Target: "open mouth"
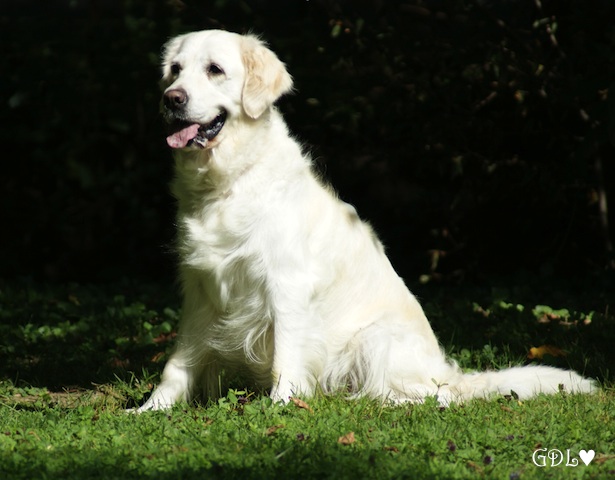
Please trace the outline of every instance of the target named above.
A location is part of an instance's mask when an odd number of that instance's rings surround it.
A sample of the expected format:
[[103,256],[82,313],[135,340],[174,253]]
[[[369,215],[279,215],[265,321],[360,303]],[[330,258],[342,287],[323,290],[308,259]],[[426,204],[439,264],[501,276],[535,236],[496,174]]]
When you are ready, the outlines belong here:
[[167,142],[170,147],[175,149],[184,148],[188,146],[196,146],[200,148],[206,148],[209,142],[218,135],[225,123],[227,116],[226,110],[222,110],[211,122],[204,124],[185,122],[176,122],[170,125],[172,132],[167,138]]

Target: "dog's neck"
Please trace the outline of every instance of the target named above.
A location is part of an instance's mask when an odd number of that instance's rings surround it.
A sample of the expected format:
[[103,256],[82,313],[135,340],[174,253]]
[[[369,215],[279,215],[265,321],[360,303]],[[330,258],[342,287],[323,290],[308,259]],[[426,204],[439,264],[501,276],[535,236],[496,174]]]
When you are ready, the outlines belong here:
[[[172,194],[177,198],[180,211],[187,212],[202,208],[204,203],[229,196],[236,182],[253,168],[257,159],[266,157],[272,135],[279,135],[278,130],[287,128],[281,116],[273,106],[257,119],[251,119],[247,117],[229,121],[211,148],[178,150],[174,153],[175,165],[175,178],[171,185]],[[226,133],[232,131],[233,137],[226,137]]]

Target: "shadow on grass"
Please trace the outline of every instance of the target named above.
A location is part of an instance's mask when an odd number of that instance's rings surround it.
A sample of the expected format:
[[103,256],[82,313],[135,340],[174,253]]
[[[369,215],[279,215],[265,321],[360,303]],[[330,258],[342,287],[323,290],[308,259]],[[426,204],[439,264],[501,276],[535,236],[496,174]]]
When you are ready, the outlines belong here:
[[[57,391],[69,387],[91,388],[92,384],[100,384],[142,375],[143,370],[160,372],[173,342],[174,331],[177,324],[179,296],[173,285],[149,284],[125,281],[112,285],[97,286],[72,284],[64,285],[39,285],[28,282],[0,283],[0,378]],[[530,287],[489,288],[430,286],[419,291],[428,316],[447,351],[465,368],[500,368],[508,362],[531,361],[526,358],[530,348],[547,344],[556,346],[567,353],[563,356],[537,359],[533,361],[576,370],[599,380],[613,381],[615,360],[615,322],[604,294],[600,290],[582,291],[577,298],[566,294],[564,288],[541,291]],[[542,314],[536,310],[537,301],[552,302],[554,307],[574,305],[575,301],[591,305],[586,299],[592,293],[603,311],[591,311],[587,306],[578,311],[551,309],[551,313]]]
[[67,285],[0,284],[0,374],[0,378],[37,387],[46,387],[54,391],[66,387],[86,387],[130,376],[130,372],[140,372],[144,368],[159,369],[172,342],[174,328],[177,322],[176,295],[173,287],[124,282],[116,285],[97,286]]
[[[38,450],[31,452],[28,458],[9,456],[4,457],[0,471],[8,478],[58,478],[82,480],[92,478],[154,478],[163,480],[188,479],[218,479],[309,478],[441,478],[442,472],[432,473],[428,458],[404,458],[403,469],[396,466],[395,453],[373,450],[360,450],[335,446],[327,446],[315,442],[308,448],[290,448],[282,456],[266,455],[255,459],[252,452],[249,460],[241,457],[241,452],[237,452],[235,459],[230,458],[223,463],[208,459],[209,453],[182,455],[180,445],[175,452],[154,451],[142,457],[137,457],[113,448],[97,449],[95,453],[83,451],[81,455],[75,455],[75,450],[60,451],[53,449],[48,452]],[[409,463],[414,465],[409,469]]]

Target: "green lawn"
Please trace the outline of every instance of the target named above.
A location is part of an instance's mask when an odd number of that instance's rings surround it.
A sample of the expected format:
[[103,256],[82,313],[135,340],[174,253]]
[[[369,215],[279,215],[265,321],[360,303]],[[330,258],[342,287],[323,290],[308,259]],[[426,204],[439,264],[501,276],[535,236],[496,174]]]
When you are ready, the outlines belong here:
[[[608,474],[615,475],[615,399],[612,392],[589,397],[560,395],[552,397],[545,396],[522,403],[512,399],[474,402],[442,409],[433,400],[421,405],[384,407],[373,401],[349,401],[339,398],[318,398],[308,401],[307,408],[291,404],[287,406],[273,405],[267,397],[245,398],[235,391],[219,402],[205,407],[178,407],[168,413],[155,412],[139,415],[123,414],[121,396],[85,394],[59,399],[42,392],[23,392],[24,397],[16,398],[17,391],[5,386],[0,413],[0,475],[4,478],[230,478],[472,478],[489,475],[496,478],[602,478]],[[569,453],[580,465],[537,467],[532,460],[533,451],[541,448]],[[577,459],[580,450],[595,450],[595,457],[588,467]]]
[[[385,406],[373,401],[320,396],[283,406],[273,404],[266,396],[233,389],[224,399],[205,405],[180,405],[170,412],[154,412],[141,415],[126,414],[123,409],[140,403],[156,381],[171,345],[178,313],[176,292],[163,286],[122,283],[100,287],[77,285],[50,286],[0,283],[0,412],[0,478],[358,478],[561,478],[615,478],[615,392],[613,388],[614,320],[603,297],[581,298],[541,293],[529,288],[424,289],[420,292],[428,312],[447,350],[465,368],[494,368],[531,361],[573,368],[598,378],[605,386],[600,394],[590,396],[554,395],[521,402],[510,396],[441,408],[433,398],[421,405]],[[541,358],[527,359],[530,348],[545,345],[556,347]],[[539,456],[559,451],[570,457],[573,467]],[[596,452],[588,467],[578,457],[581,450]]]

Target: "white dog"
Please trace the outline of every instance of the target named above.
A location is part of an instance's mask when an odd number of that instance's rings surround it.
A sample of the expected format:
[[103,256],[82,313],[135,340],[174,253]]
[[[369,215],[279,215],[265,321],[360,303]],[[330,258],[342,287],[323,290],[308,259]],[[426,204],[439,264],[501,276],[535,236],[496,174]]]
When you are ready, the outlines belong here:
[[221,395],[221,372],[238,371],[249,375],[255,386],[270,389],[272,399],[287,402],[291,396],[340,391],[398,402],[417,401],[434,394],[442,403],[514,391],[523,399],[541,392],[593,392],[594,383],[573,372],[547,367],[516,367],[497,372],[463,374],[454,363],[446,359],[419,303],[395,272],[371,227],[360,220],[353,207],[343,202],[313,174],[311,160],[303,154],[273,103],[291,89],[292,81],[283,64],[257,37],[213,30],[182,35],[166,43],[163,65],[163,113],[171,132],[166,141],[175,151],[176,176],[171,188],[178,201],[178,247],[184,299],[176,349],[164,369],[161,383],[139,411],[168,408],[179,400],[187,401],[200,392],[208,398]]

